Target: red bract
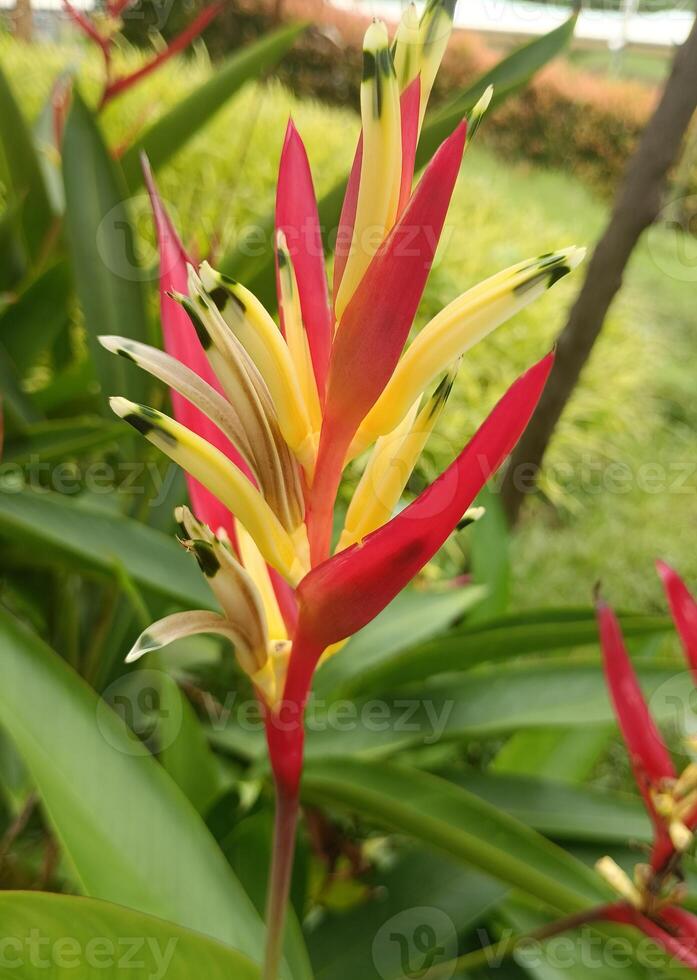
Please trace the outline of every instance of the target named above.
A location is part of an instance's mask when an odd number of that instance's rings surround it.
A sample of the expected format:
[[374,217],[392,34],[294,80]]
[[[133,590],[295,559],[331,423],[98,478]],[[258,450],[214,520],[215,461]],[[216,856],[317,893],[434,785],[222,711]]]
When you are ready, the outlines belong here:
[[294,266],[300,297],[302,316],[307,334],[315,377],[320,398],[324,398],[331,346],[333,327],[330,310],[323,248],[315,195],[307,153],[293,122],[289,119],[280,164],[277,188],[275,222],[277,230],[284,233]]
[[164,50],[136,71],[108,83],[104,90],[101,101],[102,106],[118,95],[123,93],[145,78],[164,64],[174,56],[187,48],[205,29],[222,10],[222,3],[216,2],[207,7],[195,18],[193,22],[171,41]]
[[322,647],[331,645],[358,631],[377,615],[408,583],[442,546],[485,483],[512,450],[525,428],[542,392],[553,363],[554,355],[549,354],[514,383],[457,458],[425,491],[396,517],[361,541],[311,570],[298,589],[301,623],[305,631]]
[[620,924],[633,926],[642,932],[670,955],[686,966],[697,971],[697,917],[680,908],[671,906],[664,908],[656,918],[651,918],[639,911],[627,905],[608,906],[604,916],[606,920]]
[[[599,872],[626,900],[596,911],[595,917],[635,926],[683,964],[697,971],[697,918],[680,907],[684,889],[680,867],[683,854],[692,841],[692,830],[697,823],[697,768],[693,763],[678,777],[668,751],[649,712],[625,646],[619,623],[612,609],[602,600],[597,601],[597,612],[601,644],[609,690],[621,731],[629,753],[636,780],[654,827],[654,841],[650,864],[638,866],[633,882],[609,857],[598,863]],[[665,585],[674,619],[692,666],[695,601],[677,574],[661,561],[656,564]]]
[[650,714],[624,643],[619,623],[612,609],[603,600],[598,600],[596,607],[607,682],[614,708],[632,765],[636,781],[654,825],[656,836],[656,849],[662,853],[667,849],[673,850],[664,820],[657,814],[652,794],[658,791],[664,780],[676,780],[676,773],[667,749]]
[[398,215],[401,215],[411,196],[414,173],[415,159],[419,133],[419,122],[421,95],[420,77],[418,75],[402,93],[400,101],[401,105],[402,137],[402,167]]
[[[161,201],[146,157],[142,161],[146,185],[152,206],[160,257],[160,308],[165,350],[220,392],[220,385],[208,363],[206,356],[189,317],[181,305],[172,298],[171,294],[187,292],[187,267],[190,260]],[[207,416],[176,391],[171,391],[175,417],[190,429],[196,432],[219,449],[238,466],[248,470],[239,453]],[[194,510],[205,523],[216,530],[222,527],[234,540],[234,518],[220,500],[196,479],[187,474],[187,481]]]
[[659,560],[656,565],[664,585],[665,590],[677,631],[681,639],[686,656],[695,677],[697,680],[697,601],[690,593],[681,577],[668,565],[664,562]]
[[[81,31],[100,48],[104,59],[105,69],[105,80],[99,104],[100,110],[112,99],[135,85],[184,49],[201,34],[222,9],[222,2],[218,0],[202,10],[192,23],[171,41],[165,49],[136,71],[117,79],[111,78],[112,66],[113,34],[103,34],[92,19],[78,10],[67,0],[63,0],[64,9]],[[108,13],[116,25],[121,14],[132,4],[134,0],[114,0],[106,5]]]
[[321,560],[328,555],[332,511],[347,451],[360,423],[374,404],[391,376],[402,352],[416,313],[438,244],[464,151],[467,127],[464,121],[441,146],[424,173],[406,209],[375,256],[337,326],[331,357],[327,395],[310,510],[310,544],[313,561]]

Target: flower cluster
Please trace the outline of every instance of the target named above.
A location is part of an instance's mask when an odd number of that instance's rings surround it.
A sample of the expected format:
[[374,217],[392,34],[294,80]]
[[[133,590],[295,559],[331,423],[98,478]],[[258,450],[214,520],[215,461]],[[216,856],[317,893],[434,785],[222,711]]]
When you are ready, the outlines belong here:
[[[129,656],[132,660],[175,639],[198,632],[217,632],[229,638],[266,709],[270,752],[276,780],[293,793],[299,781],[302,756],[302,713],[317,663],[378,614],[435,554],[463,517],[479,490],[515,445],[538,400],[553,361],[550,353],[512,386],[451,466],[419,497],[393,517],[409,477],[445,403],[463,353],[501,323],[540,296],[581,261],[583,250],[571,248],[525,260],[460,294],[406,345],[439,240],[467,141],[468,121],[463,121],[442,144],[414,187],[415,151],[427,101],[452,23],[448,7],[433,0],[420,20],[410,6],[391,47],[385,25],[375,21],[366,33],[361,101],[362,130],[348,184],[337,239],[330,302],[315,194],[306,152],[295,126],[289,122],[280,162],[276,202],[275,256],[280,327],[250,290],[209,266],[191,264],[147,172],[161,255],[161,312],[167,353],[117,336],[102,338],[104,346],[136,363],[173,390],[174,418],[117,397],[112,409],[187,471],[193,512],[179,510],[183,544],[195,555],[221,606],[221,614],[206,611],[174,614],[147,630]],[[369,450],[367,462],[334,548],[332,542],[337,493],[346,463]],[[298,725],[273,725],[278,711],[295,706]],[[492,95],[489,90],[470,115],[470,132],[477,125]]]
[[113,78],[113,63],[114,41],[123,26],[122,18],[126,11],[135,4],[136,0],[106,0],[105,10],[90,17],[78,9],[68,0],[63,0],[64,9],[83,34],[98,47],[104,61],[105,79],[99,105],[102,109],[109,101],[146,77],[175,55],[181,52],[201,34],[222,9],[220,2],[215,2],[204,8],[194,20],[163,49],[138,69],[126,75],[117,78]]
[[[632,880],[610,857],[603,857],[597,864],[598,871],[621,897],[622,901],[603,908],[598,918],[635,926],[687,966],[697,970],[697,917],[680,907],[686,896],[681,864],[684,855],[692,843],[697,820],[697,763],[692,762],[679,774],[651,716],[624,644],[619,623],[611,608],[604,601],[598,600],[597,612],[608,687],[636,780],[654,829],[653,845],[648,863],[637,864]],[[663,582],[674,621],[693,675],[697,681],[697,603],[675,571],[659,560],[657,567]]]

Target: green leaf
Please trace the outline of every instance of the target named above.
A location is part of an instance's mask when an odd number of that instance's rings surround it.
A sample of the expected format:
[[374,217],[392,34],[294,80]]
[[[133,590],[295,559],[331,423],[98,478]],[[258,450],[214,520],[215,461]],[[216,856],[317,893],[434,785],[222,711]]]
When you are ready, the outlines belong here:
[[56,97],[60,100],[66,97],[71,90],[75,79],[75,70],[67,69],[57,76],[34,124],[33,131],[38,160],[44,178],[46,189],[54,211],[58,215],[63,215],[65,210],[65,198],[61,167],[61,158],[56,146],[55,115]]
[[[433,116],[427,116],[417,150],[417,169],[424,168],[440,144],[455,128],[476,102],[489,84],[496,84],[494,104],[500,104],[507,96],[516,92],[530,80],[533,74],[564,49],[572,36],[576,20],[575,15],[559,28],[521,48],[505,58],[463,92],[455,96]],[[273,215],[268,215],[256,224],[253,234],[253,241],[243,240],[222,258],[220,269],[242,282],[269,308],[273,308],[276,301],[272,243]],[[333,246],[348,178],[348,174],[318,202],[319,222],[323,234],[325,249],[330,250]]]
[[4,410],[7,412],[7,420],[19,430],[24,431],[30,425],[40,420],[41,416],[30,397],[23,391],[19,374],[15,365],[0,341],[0,393]]
[[20,222],[28,254],[34,263],[40,259],[47,233],[50,227],[53,217],[43,178],[31,135],[5,76],[0,69],[0,151],[4,159],[5,171],[9,179],[11,199],[20,209]]
[[154,170],[158,169],[174,156],[243,84],[260,76],[274,66],[292,46],[298,36],[306,28],[305,24],[291,24],[266,35],[216,67],[213,76],[151,126],[122,156],[121,163],[127,184],[133,192],[143,184],[140,156],[142,152],[146,153]]
[[[17,746],[33,778],[62,847],[86,894],[155,915],[221,940],[255,958],[259,956],[262,928],[259,918],[199,816],[167,774],[113,710],[98,697],[61,658],[6,613],[0,610],[0,642],[3,652],[3,683],[0,689],[0,719]],[[153,681],[143,674],[137,700],[114,697],[125,716],[131,716],[152,695]]]
[[608,842],[625,844],[629,840],[650,842],[652,838],[651,824],[640,800],[627,795],[584,787],[567,785],[531,776],[493,775],[486,773],[468,773],[447,776],[451,781],[538,831],[557,840]]
[[[20,281],[26,269],[26,260],[25,251],[21,239],[21,231],[19,227],[19,207],[15,202],[5,209],[0,218],[0,292],[7,292],[13,289]],[[4,304],[8,299],[4,295],[0,300]]]
[[5,310],[0,318],[0,340],[22,376],[30,369],[53,344],[60,333],[67,328],[70,320],[69,306],[72,295],[72,280],[67,262],[59,262],[48,269],[30,284],[28,288]]
[[[158,739],[160,746],[159,759],[165,769],[199,813],[204,816],[221,791],[222,787],[221,771],[205,737],[200,723],[191,705],[172,678],[162,671],[162,681],[159,691],[158,714],[159,718]],[[154,662],[151,658],[148,668],[152,668]]]
[[3,976],[21,976],[22,980],[74,980],[75,975],[113,980],[127,976],[133,980],[190,980],[195,976],[213,980],[259,980],[259,968],[247,957],[218,942],[169,922],[109,903],[71,896],[30,892],[0,892],[0,913],[3,923]]
[[399,595],[378,617],[350,639],[347,645],[320,668],[314,682],[316,696],[327,696],[334,692],[342,692],[363,669],[388,662],[402,651],[437,636],[483,600],[485,591],[477,588],[464,588],[441,593],[407,590]]
[[[571,726],[588,727],[615,725],[600,661],[596,658],[578,658],[498,665],[470,671],[424,688],[380,693],[360,701],[311,699],[309,703],[306,755],[309,760],[339,758],[350,755],[364,759],[382,759],[407,746],[434,745],[442,740],[483,739],[527,728],[567,729]],[[651,705],[656,720],[675,723],[678,706],[689,704],[693,688],[689,672],[677,670],[673,661],[635,661],[647,697],[660,692]],[[239,705],[239,720],[234,716],[225,727],[212,726],[209,737],[221,748],[251,759],[264,759],[263,726],[260,719],[254,722],[244,705]]]
[[30,555],[34,549],[37,565],[58,563],[92,570],[112,578],[120,567],[139,585],[186,608],[215,608],[213,597],[196,565],[176,542],[174,538],[113,512],[88,506],[76,499],[26,490],[18,493],[0,492],[0,536],[15,542]]
[[386,871],[374,874],[365,882],[370,894],[363,903],[346,911],[328,912],[307,937],[317,980],[351,980],[372,977],[377,965],[382,980],[404,980],[402,951],[419,935],[418,930],[426,930],[439,950],[432,962],[433,967],[454,957],[459,937],[481,919],[491,905],[500,901],[507,891],[492,879],[462,867],[451,860],[416,848],[410,848],[400,854],[396,863]]
[[486,486],[477,498],[476,505],[485,507],[485,513],[469,530],[469,540],[473,582],[487,588],[487,595],[468,617],[468,623],[475,623],[492,619],[505,613],[508,606],[511,574],[509,555],[509,533],[507,521],[501,502],[500,495]]
[[[149,340],[144,285],[147,274],[138,264],[125,184],[118,165],[109,155],[93,114],[76,91],[66,125],[63,144],[63,171],[66,199],[66,223],[78,296],[84,313],[91,358],[105,395],[123,394],[140,401],[148,387],[143,375],[122,358],[117,357],[102,348],[97,339],[101,334],[116,334],[143,341]],[[104,411],[108,413],[108,406],[103,402]]]
[[612,732],[600,727],[593,729],[546,730],[529,730],[514,733],[498,753],[489,769],[498,773],[511,773],[533,775],[570,783],[579,783],[589,778],[599,759],[607,748]]
[[471,110],[489,85],[495,86],[490,112],[510,96],[518,92],[527,85],[535,74],[567,47],[573,36],[577,20],[576,13],[565,22],[550,32],[525,44],[501,60],[489,71],[480,77],[464,91],[454,96],[428,118],[421,135],[416,156],[416,167],[421,168],[429,161],[442,141],[447,138],[461,121]]
[[[430,679],[434,674],[463,670],[483,662],[504,660],[527,654],[535,654],[572,649],[589,645],[597,646],[597,627],[594,610],[590,609],[562,609],[530,610],[471,627],[466,623],[445,635],[402,649],[384,658],[377,650],[362,652],[359,657],[348,657],[348,647],[336,654],[337,665],[334,670],[343,672],[341,687],[336,696],[349,697]],[[629,638],[667,632],[673,628],[669,617],[625,613],[621,618],[624,635]]]
[[303,797],[310,802],[325,806],[336,806],[367,818],[379,825],[410,836],[546,903],[562,912],[572,913],[606,897],[605,889],[595,874],[558,847],[506,814],[502,813],[475,796],[444,780],[417,770],[384,763],[370,763],[344,759],[340,763],[313,763],[306,768],[303,780]]
[[78,457],[101,447],[114,443],[130,434],[120,422],[110,423],[101,418],[83,418],[77,417],[40,422],[28,425],[19,437],[9,440],[5,446],[3,456],[5,462],[25,463],[37,458],[44,461],[57,459],[62,461]]

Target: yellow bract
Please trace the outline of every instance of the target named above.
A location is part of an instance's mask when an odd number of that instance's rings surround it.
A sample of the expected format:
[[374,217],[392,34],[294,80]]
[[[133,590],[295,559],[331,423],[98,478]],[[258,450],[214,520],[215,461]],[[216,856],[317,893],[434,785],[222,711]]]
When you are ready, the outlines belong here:
[[402,160],[400,103],[398,86],[391,55],[386,26],[376,21],[367,31],[364,43],[364,78],[361,88],[361,107],[363,146],[361,172],[353,234],[350,250],[335,303],[336,320],[340,323],[341,317],[379,246],[394,224],[399,200]]
[[263,497],[242,472],[222,453],[205,440],[165,415],[122,398],[111,398],[111,406],[115,413],[129,422],[162,451],[214,494],[247,528],[267,561],[295,586],[307,571],[309,565],[306,551],[298,553],[296,546]]

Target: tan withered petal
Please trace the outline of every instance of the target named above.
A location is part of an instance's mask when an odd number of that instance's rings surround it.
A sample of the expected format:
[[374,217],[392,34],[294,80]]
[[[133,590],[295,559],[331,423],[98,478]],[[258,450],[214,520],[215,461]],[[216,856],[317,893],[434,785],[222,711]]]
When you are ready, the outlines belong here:
[[175,358],[157,348],[126,338],[114,336],[103,336],[98,339],[104,348],[134,362],[138,366],[182,395],[212,420],[237,448],[258,479],[259,475],[254,446],[233,402],[228,401],[206,382]]
[[269,638],[262,600],[253,579],[233,555],[229,547],[218,539],[207,527],[196,520],[188,507],[178,507],[175,516],[182,529],[184,545],[196,558],[224,612],[226,620],[238,631],[240,640],[236,651],[244,670],[249,674],[254,674],[265,666],[268,656]]
[[252,448],[253,468],[258,477],[263,495],[287,531],[294,531],[303,522],[304,506],[298,466],[281,433],[276,412],[267,388],[258,370],[244,348],[223,320],[214,302],[210,301],[198,277],[194,274],[191,278],[193,297],[175,296],[187,312],[194,325],[212,368],[228,398],[235,406]]

